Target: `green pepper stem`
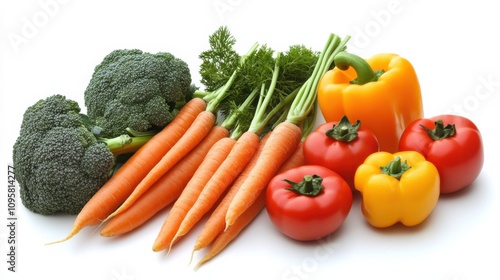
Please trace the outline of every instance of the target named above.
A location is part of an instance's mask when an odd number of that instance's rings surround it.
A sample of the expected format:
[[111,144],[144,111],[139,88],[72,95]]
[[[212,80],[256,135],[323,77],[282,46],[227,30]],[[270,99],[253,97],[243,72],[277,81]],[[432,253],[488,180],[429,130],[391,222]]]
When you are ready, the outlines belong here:
[[336,66],[341,70],[345,71],[351,67],[355,70],[357,77],[355,80],[351,81],[352,84],[356,84],[361,85],[371,82],[377,81],[379,77],[383,74],[383,70],[373,70],[366,60],[356,55],[344,51],[338,53],[335,57],[334,62]]
[[405,172],[411,168],[412,167],[408,165],[406,161],[401,163],[401,159],[398,155],[397,157],[386,165],[381,167],[382,174],[385,174],[395,178],[399,180]]

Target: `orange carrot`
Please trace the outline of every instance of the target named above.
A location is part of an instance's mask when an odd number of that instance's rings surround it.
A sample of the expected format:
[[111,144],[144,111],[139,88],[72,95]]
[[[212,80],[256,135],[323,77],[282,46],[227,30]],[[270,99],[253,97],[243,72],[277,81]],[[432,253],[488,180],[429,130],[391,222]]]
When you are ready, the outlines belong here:
[[195,267],[195,270],[201,266],[201,265],[214,257],[222,251],[229,243],[235,239],[244,228],[250,224],[254,219],[262,210],[265,206],[265,194],[261,193],[254,201],[231,226],[221,233],[214,241],[212,245],[207,253],[198,263]]
[[255,153],[245,168],[235,180],[221,201],[212,213],[198,236],[193,249],[193,252],[201,249],[209,245],[225,227],[225,215],[229,206],[229,204],[241,185],[241,184],[255,164],[261,152],[264,145],[269,137],[270,133],[263,136]]
[[[196,269],[201,265],[214,257],[224,249],[243,229],[249,225],[251,221],[257,217],[260,212],[265,206],[265,194],[263,191],[255,202],[236,220],[234,224],[224,231],[224,216],[217,213],[224,213],[224,209],[220,210],[216,209],[207,222],[195,244],[195,251],[209,246],[213,242],[213,243],[207,254],[199,261],[195,268]],[[306,163],[303,155],[302,142],[300,142],[298,148],[280,168],[277,173],[283,172],[289,169],[297,167]],[[224,199],[218,208],[228,208],[223,206],[226,197],[230,197],[231,193],[235,193],[232,189],[238,189],[237,185],[238,179],[233,186],[229,191]],[[208,239],[203,239],[204,231],[206,231]],[[249,166],[254,165],[256,161],[252,160]],[[238,178],[239,179],[247,176],[243,173],[243,175]],[[212,224],[214,228],[208,232]],[[252,166],[245,169],[247,170],[251,170]],[[217,234],[213,234],[216,230]]]
[[229,130],[219,126],[214,126],[205,139],[197,146],[177,164],[163,176],[129,208],[109,221],[99,233],[103,236],[109,237],[126,233],[140,226],[179,197],[183,190],[210,149],[218,140],[229,136]]
[[163,129],[159,132],[134,154],[86,204],[76,218],[73,226],[68,236],[62,240],[53,242],[48,244],[58,243],[65,241],[77,234],[80,230],[88,226],[92,226],[97,224],[103,220],[113,211],[122,204],[133,191],[136,186],[146,175],[161,159],[162,155],[166,153],[188,129],[200,112],[204,111],[206,107],[206,102],[200,98],[194,98],[187,102],[182,108],[173,120]]
[[[156,240],[153,246],[153,250],[157,251],[165,249],[167,245],[171,245],[174,235],[178,229],[188,210],[194,203],[201,191],[212,175],[224,159],[218,157],[222,156],[226,157],[230,149],[235,145],[237,136],[232,138],[224,138],[214,145],[212,153],[209,151],[206,158],[201,165],[208,165],[208,167],[199,167],[200,171],[196,171],[177,202],[175,203]],[[221,125],[219,129],[225,129],[228,135],[230,130],[239,132],[233,135],[239,135],[240,128],[235,129],[242,111],[247,110],[258,93],[256,89],[246,97],[247,98],[235,109],[228,115]],[[208,102],[207,109],[208,112],[215,112],[220,100],[221,96]],[[217,157],[216,159],[210,159],[209,154],[214,158],[214,152]],[[202,176],[197,179],[196,176]],[[220,147],[224,147],[219,151]],[[216,154],[218,151],[220,155]],[[167,227],[169,229],[163,229]],[[222,151],[224,154],[220,153]]]
[[306,164],[305,158],[303,152],[303,142],[299,142],[297,148],[291,156],[284,162],[276,173],[275,175],[290,169],[301,166]]
[[[195,252],[209,246],[210,244],[220,233],[224,231],[225,225],[225,216],[230,203],[239,189],[241,185],[255,165],[264,145],[271,133],[267,133],[262,139],[258,150],[245,169],[241,172],[239,177],[234,182],[232,186],[213,212],[196,239],[191,258]],[[279,173],[292,168],[300,166],[305,164],[305,160],[302,147],[303,142],[300,142],[298,147],[286,162],[282,165],[277,173]]]
[[248,176],[231,202],[226,215],[226,228],[233,224],[236,220],[255,200],[265,188],[270,179],[274,176],[281,166],[293,153],[297,149],[302,137],[302,132],[299,126],[290,122],[286,121],[279,124],[275,127],[266,143],[256,164]]
[[215,204],[219,199],[227,188],[238,176],[253,156],[258,148],[260,140],[259,136],[252,132],[248,131],[242,134],[238,139],[227,157],[207,183],[198,197],[195,203],[187,213],[172,241],[172,243],[182,236],[184,236]]
[[198,196],[207,182],[208,182],[219,166],[228,155],[235,142],[232,138],[223,138],[213,145],[191,179],[189,181],[180,196],[174,204],[162,226],[156,239],[153,245],[153,251],[160,251],[165,249],[170,245],[173,238],[186,214],[195,202]]
[[212,112],[206,111],[202,111],[196,118],[189,128],[175,144],[148,173],[140,182],[119,208],[107,217],[106,220],[110,219],[128,208],[146,191],[159,179],[179,161],[204,139],[214,125],[216,120],[215,116]]

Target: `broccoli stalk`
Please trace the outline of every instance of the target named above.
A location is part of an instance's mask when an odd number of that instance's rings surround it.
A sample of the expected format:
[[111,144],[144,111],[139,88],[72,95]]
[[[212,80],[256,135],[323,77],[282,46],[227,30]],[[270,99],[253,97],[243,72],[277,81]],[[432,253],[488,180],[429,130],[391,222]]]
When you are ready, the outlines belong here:
[[112,138],[97,138],[98,141],[104,143],[113,155],[116,156],[132,153],[136,151],[150,140],[154,134],[152,133],[148,135],[136,136],[131,136],[127,134],[123,134],[119,136]]
[[136,151],[152,137],[153,133],[149,134],[133,135],[125,134],[115,138],[98,138],[88,128],[88,118],[80,112],[80,108],[77,102],[67,99],[61,95],[53,95],[30,106],[24,113],[20,131],[13,148],[13,161],[16,172],[16,178],[19,184],[22,203],[33,212],[48,215],[60,213],[65,214],[77,214],[85,204],[101,187],[110,177],[114,170],[117,156]]

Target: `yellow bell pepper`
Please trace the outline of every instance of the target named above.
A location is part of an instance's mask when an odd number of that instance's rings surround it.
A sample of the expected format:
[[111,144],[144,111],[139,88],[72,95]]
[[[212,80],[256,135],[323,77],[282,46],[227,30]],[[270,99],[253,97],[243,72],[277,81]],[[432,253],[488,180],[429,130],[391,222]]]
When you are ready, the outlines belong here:
[[360,120],[366,128],[375,134],[379,142],[381,151],[397,152],[399,139],[404,130],[410,122],[423,117],[423,105],[419,82],[415,70],[409,61],[395,54],[378,54],[366,60],[344,51],[339,53],[334,60],[336,67],[324,74],[318,85],[318,103],[323,116],[326,122],[338,121],[344,115],[351,119]]
[[361,192],[362,198],[362,212],[367,221],[373,226],[381,228],[390,226],[398,222],[408,226],[415,226],[424,221],[431,213],[437,203],[440,193],[440,180],[437,168],[420,153],[413,151],[405,151],[392,154],[387,152],[377,152],[367,157],[364,162],[357,169],[355,175],[355,188]]

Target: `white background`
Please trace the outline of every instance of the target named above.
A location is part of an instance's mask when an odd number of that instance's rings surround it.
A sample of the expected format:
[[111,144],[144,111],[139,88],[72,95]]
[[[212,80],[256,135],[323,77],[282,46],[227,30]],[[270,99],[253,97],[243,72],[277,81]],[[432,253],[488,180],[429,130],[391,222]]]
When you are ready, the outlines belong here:
[[[423,1],[397,0],[363,1],[297,1],[229,0],[173,1],[98,1],[44,0],[32,1],[2,0],[0,5],[0,78],[1,147],[0,212],[0,279],[91,279],[120,280],[143,279],[359,279],[432,279],[441,280],[500,279],[499,263],[500,241],[500,192],[497,181],[499,147],[495,139],[500,103],[500,53],[498,1]],[[199,53],[208,48],[208,36],[221,25],[227,25],[237,40],[237,48],[243,54],[256,40],[280,51],[292,44],[304,44],[320,51],[330,31],[342,36],[352,35],[348,48],[364,58],[380,52],[394,52],[408,58],[416,68],[421,84],[426,117],[451,112],[468,117],[476,123],[482,132],[485,148],[485,165],[478,179],[468,188],[456,194],[443,196],[431,216],[422,224],[414,228],[396,226],[378,231],[367,224],[360,213],[360,198],[356,197],[351,211],[344,225],[338,232],[319,242],[303,243],[294,242],[278,233],[270,222],[265,211],[220,255],[196,271],[188,263],[195,235],[191,234],[178,244],[169,255],[152,252],[151,245],[168,211],[162,212],[142,228],[121,238],[104,239],[88,228],[66,243],[49,246],[43,244],[63,238],[70,230],[74,217],[66,216],[47,217],[31,213],[18,202],[17,273],[7,272],[7,206],[7,165],[12,162],[12,147],[18,134],[23,111],[36,101],[56,93],[63,94],[83,104],[83,93],[95,67],[109,51],[121,48],[138,48],[149,52],[168,51],[188,62],[191,68],[194,82],[199,85]],[[195,254],[196,262],[202,254]]]

